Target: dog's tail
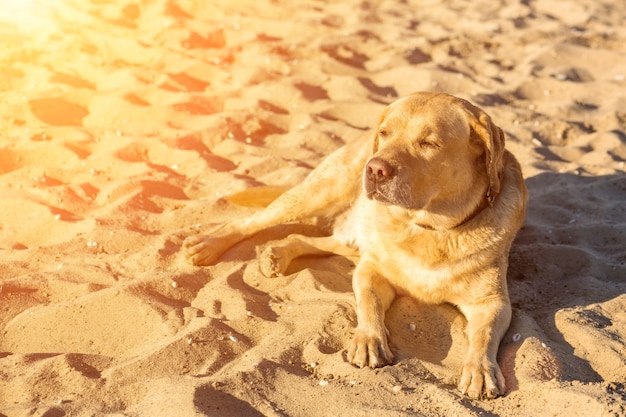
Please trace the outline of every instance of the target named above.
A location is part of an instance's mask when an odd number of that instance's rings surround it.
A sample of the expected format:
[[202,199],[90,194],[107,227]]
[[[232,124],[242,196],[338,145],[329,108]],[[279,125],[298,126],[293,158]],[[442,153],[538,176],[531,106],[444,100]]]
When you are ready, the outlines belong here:
[[266,185],[251,188],[229,195],[224,198],[229,202],[240,206],[265,208],[286,191],[293,187],[287,186],[276,186]]

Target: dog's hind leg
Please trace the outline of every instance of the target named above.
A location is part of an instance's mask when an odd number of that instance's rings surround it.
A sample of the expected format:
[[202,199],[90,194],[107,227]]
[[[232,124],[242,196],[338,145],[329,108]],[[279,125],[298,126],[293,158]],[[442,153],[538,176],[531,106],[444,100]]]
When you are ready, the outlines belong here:
[[265,208],[257,212],[249,218],[228,223],[208,235],[190,236],[184,243],[185,255],[190,262],[196,265],[212,265],[227,250],[240,241],[260,231],[276,225],[317,217],[333,218],[348,208],[361,191],[361,176],[363,167],[372,150],[368,139],[364,136],[330,154],[300,185],[287,191]]
[[355,249],[345,245],[334,238],[334,236],[318,237],[312,237],[300,235],[291,235],[284,239],[270,244],[259,254],[259,268],[262,274],[267,277],[276,277],[284,274],[290,264],[295,258],[308,255],[319,256],[332,254],[336,254],[344,256],[356,256],[359,252]]

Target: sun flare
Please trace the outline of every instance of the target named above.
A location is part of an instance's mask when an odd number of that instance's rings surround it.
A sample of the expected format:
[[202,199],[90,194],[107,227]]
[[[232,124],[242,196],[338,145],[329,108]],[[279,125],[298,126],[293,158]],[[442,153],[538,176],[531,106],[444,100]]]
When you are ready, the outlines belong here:
[[0,0],[0,21],[11,24],[19,28],[22,32],[29,33],[35,31],[39,28],[41,31],[42,25],[47,26],[53,23],[53,19],[49,11],[58,1],[47,2],[38,0]]

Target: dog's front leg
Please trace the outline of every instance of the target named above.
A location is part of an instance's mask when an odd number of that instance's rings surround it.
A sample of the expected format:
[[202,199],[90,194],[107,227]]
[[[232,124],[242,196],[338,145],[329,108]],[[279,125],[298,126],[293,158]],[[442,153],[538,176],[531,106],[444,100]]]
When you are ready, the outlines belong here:
[[505,394],[506,390],[505,380],[496,359],[500,342],[510,323],[511,317],[511,309],[509,300],[506,295],[500,295],[478,303],[458,306],[468,321],[467,330],[469,345],[468,354],[461,370],[460,381],[458,387],[461,392],[472,398],[493,398]]
[[391,304],[396,294],[394,289],[384,277],[369,263],[362,258],[355,270],[353,277],[353,289],[356,300],[356,308],[358,324],[353,338],[348,350],[348,359],[350,363],[361,368],[368,366],[374,368],[393,363],[393,355],[388,344],[388,331],[384,325],[385,312]]

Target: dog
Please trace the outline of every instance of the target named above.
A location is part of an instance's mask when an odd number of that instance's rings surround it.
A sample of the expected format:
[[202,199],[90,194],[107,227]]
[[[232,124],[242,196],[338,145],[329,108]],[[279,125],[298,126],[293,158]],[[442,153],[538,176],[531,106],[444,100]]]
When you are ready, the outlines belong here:
[[197,266],[214,264],[228,248],[257,232],[275,225],[321,217],[332,221],[332,235],[319,237],[291,235],[260,252],[259,268],[268,277],[283,274],[293,259],[305,255],[335,254],[358,257],[352,280],[358,323],[347,351],[348,361],[358,367],[380,367],[394,362],[384,320],[386,311],[397,295],[407,295],[426,303],[451,303],[467,318],[468,352],[461,367],[458,388],[462,394],[478,399],[490,399],[506,393],[506,384],[496,358],[500,342],[510,323],[511,311],[506,278],[509,251],[514,237],[524,222],[527,192],[519,163],[505,147],[504,133],[485,112],[464,99],[441,93],[420,92],[399,99],[384,109],[375,132],[366,134],[332,153],[300,184],[290,189],[249,218],[224,225],[213,234],[188,237],[184,243],[185,256]]

